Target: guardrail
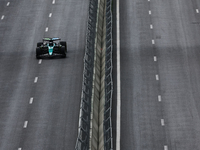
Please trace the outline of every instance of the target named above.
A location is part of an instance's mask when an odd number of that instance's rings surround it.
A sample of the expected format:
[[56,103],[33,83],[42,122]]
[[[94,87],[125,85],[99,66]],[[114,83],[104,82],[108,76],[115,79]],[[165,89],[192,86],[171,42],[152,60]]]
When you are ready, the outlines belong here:
[[88,150],[89,148],[90,130],[91,110],[91,105],[92,91],[93,87],[92,86],[93,82],[93,78],[94,58],[94,48],[95,44],[96,28],[97,12],[98,0],[90,0],[89,5],[89,14],[87,26],[87,33],[86,40],[85,53],[84,62],[83,77],[82,90],[81,99],[80,110],[79,119],[79,123],[78,136],[75,148],[77,150]]
[[111,117],[112,101],[113,86],[112,75],[112,14],[111,10],[112,0],[90,0],[89,11],[89,15],[87,36],[84,61],[84,66],[82,91],[79,124],[78,136],[76,145],[75,150],[87,150],[91,149],[98,150],[113,150],[112,127]]

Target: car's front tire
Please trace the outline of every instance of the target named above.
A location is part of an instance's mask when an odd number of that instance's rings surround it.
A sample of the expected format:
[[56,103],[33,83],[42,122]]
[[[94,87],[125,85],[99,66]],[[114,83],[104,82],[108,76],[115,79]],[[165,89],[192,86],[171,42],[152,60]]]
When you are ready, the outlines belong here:
[[40,59],[40,48],[38,46],[36,49],[36,59]]
[[60,41],[60,45],[65,47],[65,50],[67,54],[67,43],[64,41]]
[[37,45],[37,47],[39,47],[44,43],[42,42],[38,42]]

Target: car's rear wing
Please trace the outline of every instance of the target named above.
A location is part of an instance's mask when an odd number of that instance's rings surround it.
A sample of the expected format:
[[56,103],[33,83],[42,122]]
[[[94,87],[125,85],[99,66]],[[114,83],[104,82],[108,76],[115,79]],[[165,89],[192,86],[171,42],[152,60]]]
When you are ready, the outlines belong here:
[[43,38],[43,41],[53,41],[62,40],[60,38]]

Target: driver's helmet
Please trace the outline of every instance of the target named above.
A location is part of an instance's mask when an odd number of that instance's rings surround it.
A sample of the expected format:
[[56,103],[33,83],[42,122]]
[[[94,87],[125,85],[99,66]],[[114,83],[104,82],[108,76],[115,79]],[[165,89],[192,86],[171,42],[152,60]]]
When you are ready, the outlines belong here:
[[53,46],[53,42],[49,42],[49,46]]

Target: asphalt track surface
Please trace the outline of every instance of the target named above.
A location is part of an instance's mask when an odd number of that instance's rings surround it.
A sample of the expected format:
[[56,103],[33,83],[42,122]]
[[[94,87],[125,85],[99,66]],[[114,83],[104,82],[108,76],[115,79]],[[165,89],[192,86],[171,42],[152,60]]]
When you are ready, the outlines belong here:
[[[0,50],[0,150],[64,150],[68,149],[71,150],[75,148],[77,133],[82,83],[83,61],[88,13],[89,0],[35,0],[22,0],[14,1],[0,0],[0,39],[1,43]],[[35,53],[36,43],[41,41],[43,37],[49,37],[59,37],[63,40],[67,41],[68,45],[68,49],[67,58],[57,58],[51,59],[45,58],[38,61],[35,57]]]
[[121,92],[122,96],[121,101],[121,150],[200,150],[200,60],[200,1],[194,0],[124,0],[120,2],[121,58]]

